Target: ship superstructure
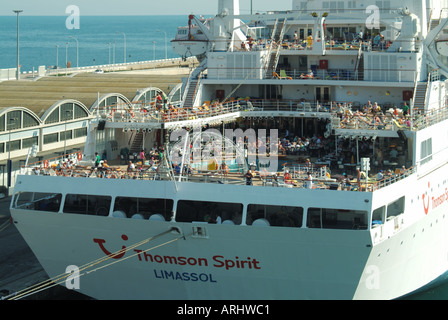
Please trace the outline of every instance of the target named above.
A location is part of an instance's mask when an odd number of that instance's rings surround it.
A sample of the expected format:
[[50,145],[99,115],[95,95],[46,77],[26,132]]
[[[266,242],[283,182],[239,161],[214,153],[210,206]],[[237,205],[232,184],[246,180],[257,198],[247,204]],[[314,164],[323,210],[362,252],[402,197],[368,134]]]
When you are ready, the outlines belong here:
[[[238,0],[218,2],[218,14],[206,22],[189,15],[189,41],[193,41],[191,25],[202,31],[200,63],[183,85],[164,99],[98,109],[98,118],[91,123],[84,153],[28,166],[18,179],[11,205],[14,222],[51,278],[64,272],[67,266],[86,266],[96,271],[81,276],[80,292],[101,299],[394,299],[440,282],[448,270],[447,216],[447,102],[443,31],[447,23],[445,1],[377,1],[374,7],[366,1],[293,1],[292,11],[241,16]],[[96,160],[106,149],[110,166]]]

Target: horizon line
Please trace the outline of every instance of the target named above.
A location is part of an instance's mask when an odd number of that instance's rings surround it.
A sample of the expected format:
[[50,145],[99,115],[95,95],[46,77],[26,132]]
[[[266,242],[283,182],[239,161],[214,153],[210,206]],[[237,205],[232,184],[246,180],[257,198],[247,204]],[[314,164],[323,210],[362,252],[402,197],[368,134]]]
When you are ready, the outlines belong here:
[[[187,16],[190,15],[187,13],[183,14],[82,14],[81,16],[101,17],[102,16],[185,16],[183,15]],[[45,17],[66,17],[69,15],[51,14],[25,14],[21,13],[20,17],[26,16]],[[1,15],[0,13],[0,17],[15,17],[17,16],[13,14],[9,15]],[[197,14],[191,13],[191,14],[198,15],[214,15],[216,14],[211,14],[205,13]]]

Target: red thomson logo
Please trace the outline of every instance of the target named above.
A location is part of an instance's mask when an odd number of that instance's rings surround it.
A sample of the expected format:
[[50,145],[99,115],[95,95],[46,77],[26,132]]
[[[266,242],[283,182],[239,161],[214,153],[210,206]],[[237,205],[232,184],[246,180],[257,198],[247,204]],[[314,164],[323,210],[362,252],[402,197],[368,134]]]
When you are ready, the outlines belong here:
[[[112,253],[105,248],[104,243],[107,242],[103,239],[94,238],[93,241],[98,244],[101,250],[108,256],[114,259],[119,259],[123,257],[126,251],[126,246],[122,246],[121,250],[118,251],[118,253]],[[127,241],[128,239],[129,238],[125,235],[123,235],[121,236],[122,240]]]
[[[424,192],[422,195],[423,205],[424,211],[426,216],[428,214],[429,208],[430,197],[428,195],[426,202],[425,199],[426,195]],[[428,190],[430,190],[430,182],[428,182]]]

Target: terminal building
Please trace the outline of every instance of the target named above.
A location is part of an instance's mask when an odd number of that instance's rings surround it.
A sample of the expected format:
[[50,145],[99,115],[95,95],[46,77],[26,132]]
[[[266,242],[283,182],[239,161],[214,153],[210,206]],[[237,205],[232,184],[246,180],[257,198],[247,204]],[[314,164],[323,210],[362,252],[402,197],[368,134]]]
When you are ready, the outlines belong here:
[[[32,80],[10,81],[0,82],[0,185],[8,187],[7,163],[8,159],[12,160],[12,186],[15,179],[15,173],[28,159],[28,164],[39,161],[44,157],[48,158],[52,153],[56,156],[82,151],[86,139],[89,121],[96,116],[97,107],[102,108],[110,106],[127,106],[131,108],[134,102],[141,101],[149,103],[154,100],[158,93],[165,93],[168,97],[169,93],[177,92],[177,100],[182,84],[182,80],[188,73],[188,68],[180,69],[163,75],[163,69],[149,73],[107,73],[103,74],[83,73],[69,77],[46,77]],[[32,150],[38,151],[34,156],[30,156]]]

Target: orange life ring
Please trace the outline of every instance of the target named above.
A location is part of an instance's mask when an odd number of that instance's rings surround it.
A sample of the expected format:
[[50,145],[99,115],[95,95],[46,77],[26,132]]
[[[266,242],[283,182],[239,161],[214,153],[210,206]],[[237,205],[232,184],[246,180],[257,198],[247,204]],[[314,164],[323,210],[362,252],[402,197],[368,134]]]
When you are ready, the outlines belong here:
[[83,157],[81,152],[79,152],[77,156],[78,161],[81,161]]
[[46,159],[43,163],[43,165],[45,169],[48,168],[49,164],[49,161],[47,160]]

